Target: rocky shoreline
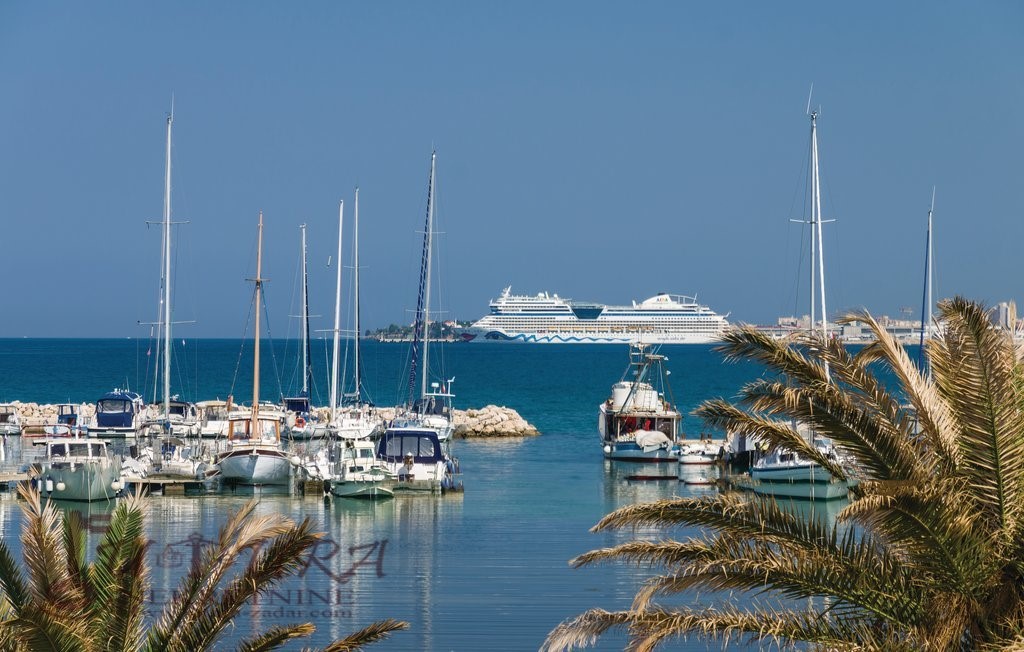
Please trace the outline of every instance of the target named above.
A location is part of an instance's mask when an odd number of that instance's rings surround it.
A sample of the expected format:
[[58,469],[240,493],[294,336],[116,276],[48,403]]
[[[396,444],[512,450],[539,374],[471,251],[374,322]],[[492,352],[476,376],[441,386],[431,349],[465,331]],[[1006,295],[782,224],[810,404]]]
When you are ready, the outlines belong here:
[[[515,409],[503,406],[489,405],[479,409],[453,410],[454,436],[460,438],[490,438],[539,436],[539,431],[522,417]],[[8,404],[14,406],[23,426],[36,426],[55,423],[57,413],[57,405],[14,401]],[[95,404],[83,404],[79,406],[81,414],[87,419],[91,419],[95,413]],[[395,408],[378,408],[378,412],[386,421],[395,418]],[[323,408],[317,408],[319,414],[327,411]]]

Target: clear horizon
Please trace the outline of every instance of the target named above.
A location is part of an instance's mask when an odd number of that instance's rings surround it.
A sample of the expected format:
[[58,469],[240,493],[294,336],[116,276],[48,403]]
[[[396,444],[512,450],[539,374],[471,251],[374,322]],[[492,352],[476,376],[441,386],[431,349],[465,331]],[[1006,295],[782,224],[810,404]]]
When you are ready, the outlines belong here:
[[[826,267],[829,315],[865,307],[874,314],[920,319],[926,215],[935,186],[935,299],[959,294],[991,304],[1020,298],[1017,263],[1024,230],[1019,196],[1024,94],[1024,5],[1014,2],[835,5],[647,2],[371,4],[313,2],[296,5],[15,2],[0,4],[0,77],[8,91],[0,110],[0,220],[5,246],[0,265],[8,308],[0,325],[0,337],[147,337],[160,292],[160,229],[146,227],[163,213],[165,119],[174,96],[172,219],[189,222],[174,229],[173,305],[175,338],[239,338],[246,332],[254,271],[257,214],[265,214],[264,262],[271,337],[298,337],[299,224],[307,223],[311,329],[332,328],[339,200],[345,200],[345,266],[351,266],[353,189],[360,186],[361,330],[409,323],[415,306],[430,151],[438,151],[435,313],[439,319],[476,320],[504,287],[618,305],[664,292],[692,295],[734,322],[772,324],[778,316],[807,314],[805,232],[789,220],[804,218],[809,121],[805,113],[811,84],[818,121],[824,212]],[[346,267],[343,327],[351,328],[350,267]]]

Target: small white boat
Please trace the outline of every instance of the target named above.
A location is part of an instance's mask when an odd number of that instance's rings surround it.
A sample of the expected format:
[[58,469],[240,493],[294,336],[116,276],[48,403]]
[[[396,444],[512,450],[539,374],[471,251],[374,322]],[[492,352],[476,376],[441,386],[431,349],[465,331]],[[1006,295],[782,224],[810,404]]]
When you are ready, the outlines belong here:
[[[778,449],[756,462],[750,470],[750,483],[749,489],[760,495],[796,498],[811,500],[828,500],[847,497],[848,490],[857,484],[856,480],[841,480],[835,477],[826,469],[813,460],[805,458],[796,452]],[[813,442],[818,451],[825,456],[837,461],[841,461],[830,440],[818,437]]]
[[9,404],[0,404],[0,436],[5,435],[20,435],[22,431],[20,419],[16,406]]
[[33,443],[45,446],[45,457],[40,465],[40,473],[36,480],[43,495],[63,500],[78,501],[108,500],[115,497],[121,487],[120,476],[121,464],[110,455],[106,441],[81,436],[80,429],[60,426],[63,436],[52,435]]
[[95,414],[89,428],[90,433],[94,436],[123,437],[136,436],[142,428],[145,422],[145,404],[140,394],[127,389],[115,389],[97,400]]
[[668,374],[663,365],[665,357],[647,351],[647,344],[635,342],[630,345],[630,363],[621,380],[612,386],[611,396],[599,406],[598,428],[605,458],[641,462],[668,462],[677,460],[677,442],[682,416],[671,402],[671,391],[667,379]]
[[683,439],[679,442],[678,453],[678,461],[680,465],[712,465],[724,458],[727,445],[725,440],[702,439],[696,441]]
[[377,459],[375,443],[367,439],[357,440],[350,439],[338,442],[332,446],[333,458],[330,491],[334,496],[354,498],[375,499],[392,497],[394,493],[390,487],[393,477]]

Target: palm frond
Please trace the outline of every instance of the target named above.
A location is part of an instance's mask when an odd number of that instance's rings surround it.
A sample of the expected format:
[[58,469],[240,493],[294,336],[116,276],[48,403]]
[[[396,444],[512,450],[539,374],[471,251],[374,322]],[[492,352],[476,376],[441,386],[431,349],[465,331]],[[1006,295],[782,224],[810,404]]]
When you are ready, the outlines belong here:
[[256,501],[252,499],[236,511],[220,529],[216,544],[203,548],[197,561],[182,580],[172,599],[164,608],[155,625],[150,628],[144,649],[150,651],[165,650],[180,633],[201,617],[205,606],[210,604],[219,586],[236,561],[241,552],[257,548],[271,538],[288,530],[295,523],[280,515],[255,517]]
[[0,539],[0,593],[0,604],[9,604],[16,616],[30,599],[30,591],[20,568],[4,542]]
[[939,310],[948,325],[943,338],[929,352],[937,384],[958,418],[960,430],[958,442],[963,461],[960,471],[969,481],[970,490],[975,499],[975,508],[985,514],[1000,531],[1004,544],[1015,533],[1024,513],[1024,421],[1021,411],[1014,344],[1008,335],[992,328],[984,308],[959,297],[939,303]]
[[43,505],[38,492],[19,484],[19,493],[24,499],[22,506],[24,517],[21,536],[23,557],[28,573],[28,586],[32,601],[37,606],[43,604],[51,606],[59,612],[64,611],[77,612],[81,610],[81,595],[68,573],[67,552],[64,547],[60,514],[50,501]]
[[273,538],[263,537],[263,544],[240,575],[232,580],[209,606],[172,635],[176,646],[183,646],[186,650],[204,649],[214,644],[224,629],[251,598],[269,591],[280,579],[301,570],[304,555],[323,535],[314,531],[310,519],[306,519],[281,533],[272,528]]
[[920,451],[925,454],[934,454],[942,463],[944,469],[954,468],[959,465],[959,450],[956,444],[956,425],[951,408],[945,400],[934,383],[927,379],[911,360],[905,348],[865,310],[843,318],[840,322],[861,321],[868,324],[875,338],[873,342],[865,347],[855,356],[864,368],[872,362],[881,361],[896,376],[904,390],[904,399],[910,402],[921,433],[929,444]]
[[394,632],[408,629],[409,623],[389,618],[384,620],[375,622],[368,626],[341,639],[336,640],[319,652],[356,652],[368,645],[386,639]]
[[602,634],[617,630],[626,632],[629,636],[628,650],[647,651],[670,639],[684,638],[691,635],[719,642],[724,649],[734,640],[775,641],[777,645],[806,641],[826,649],[907,651],[922,649],[916,640],[888,635],[887,631],[874,631],[860,624],[831,620],[816,612],[779,611],[772,609],[741,611],[732,608],[697,610],[683,608],[675,610],[658,608],[639,612],[633,611],[610,612],[594,608],[573,619],[562,623],[549,634],[541,649],[547,652],[566,650],[593,645]]
[[291,640],[307,637],[315,631],[315,626],[310,622],[285,626],[274,626],[260,634],[242,641],[236,649],[240,652],[265,652],[276,649]]

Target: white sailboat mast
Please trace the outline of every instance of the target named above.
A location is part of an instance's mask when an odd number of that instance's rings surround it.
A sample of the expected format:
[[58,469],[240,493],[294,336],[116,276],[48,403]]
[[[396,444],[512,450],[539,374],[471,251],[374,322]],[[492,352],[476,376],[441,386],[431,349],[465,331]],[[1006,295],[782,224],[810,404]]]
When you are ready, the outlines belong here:
[[[815,251],[815,239],[817,248],[817,289],[820,293],[821,317],[821,329],[822,337],[828,339],[828,327],[825,294],[825,279],[823,251],[822,225],[818,151],[816,129],[817,112],[811,112],[812,169],[812,261]],[[815,280],[813,276],[815,263],[812,262],[811,321],[812,330],[814,326],[814,302]]]
[[432,254],[434,207],[436,199],[435,175],[436,169],[436,152],[432,152],[430,178],[429,182],[430,190],[429,194],[430,202],[428,213],[427,228],[426,268],[424,306],[424,335],[423,350],[421,396],[426,396],[427,388],[429,372],[429,357],[428,353],[430,338],[429,316],[430,306]]
[[306,224],[300,225],[301,233],[301,266],[302,288],[301,294],[302,308],[302,336],[301,340],[302,352],[302,395],[307,397],[309,392],[308,381],[308,371],[309,365],[307,349],[308,347],[308,302],[306,278],[307,278],[306,259],[307,250],[306,241]]
[[930,338],[932,326],[932,317],[934,309],[933,292],[933,261],[932,250],[933,246],[932,239],[933,214],[935,199],[935,188],[933,185],[933,190],[927,222],[927,257],[928,261],[927,270],[927,309],[928,321],[927,326],[923,326],[923,331],[926,327]]
[[258,415],[259,411],[260,365],[260,318],[262,303],[261,293],[263,280],[261,276],[263,223],[261,210],[259,215],[258,232],[257,261],[255,284],[254,357],[252,422],[250,432],[250,439],[256,439],[259,435]]
[[344,202],[342,199],[339,204],[338,237],[338,245],[336,263],[336,290],[333,335],[333,353],[330,396],[331,420],[336,420],[338,405],[339,350],[340,346],[340,305],[342,276],[341,265]]
[[354,325],[355,329],[354,350],[354,364],[355,398],[356,405],[361,403],[361,380],[360,357],[360,317],[359,294],[359,244],[358,240],[359,228],[359,187],[355,188],[354,217],[354,244],[353,264],[354,270]]
[[167,118],[165,176],[163,222],[163,231],[164,249],[163,253],[164,273],[163,321],[164,326],[163,391],[164,417],[169,420],[171,341],[171,279],[170,272],[171,262],[171,152],[173,113],[173,101],[171,111]]

